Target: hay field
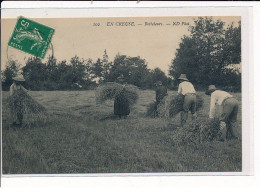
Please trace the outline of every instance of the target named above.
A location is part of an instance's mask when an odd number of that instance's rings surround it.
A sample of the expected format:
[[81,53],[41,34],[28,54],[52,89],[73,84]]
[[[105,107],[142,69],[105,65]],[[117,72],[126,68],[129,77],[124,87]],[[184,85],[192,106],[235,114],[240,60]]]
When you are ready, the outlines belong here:
[[[72,173],[130,173],[153,172],[212,172],[241,171],[242,167],[242,149],[241,140],[231,140],[227,142],[211,142],[194,145],[178,146],[174,144],[173,137],[174,131],[179,124],[179,115],[173,119],[167,120],[160,118],[153,119],[145,116],[147,107],[155,98],[155,92],[150,90],[140,91],[140,96],[138,102],[133,108],[128,118],[120,120],[113,116],[113,102],[109,102],[99,105],[95,104],[95,91],[49,91],[29,92],[36,100],[46,107],[50,114],[50,118],[44,125],[36,126],[29,128],[23,127],[17,130],[13,130],[9,125],[6,112],[7,92],[2,92],[2,101],[3,105],[2,114],[2,144],[3,174],[7,174]],[[198,112],[198,117],[207,117],[208,115],[210,98],[205,95],[205,99],[204,108]],[[242,120],[240,107],[237,126],[235,130],[236,135],[241,137],[241,126]],[[234,94],[234,95],[241,103],[241,94]]]

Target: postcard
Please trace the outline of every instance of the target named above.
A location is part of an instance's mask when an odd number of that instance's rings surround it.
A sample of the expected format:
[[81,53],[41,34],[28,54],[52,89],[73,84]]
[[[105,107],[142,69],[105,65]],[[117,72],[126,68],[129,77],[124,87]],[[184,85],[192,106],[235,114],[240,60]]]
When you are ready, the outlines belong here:
[[242,175],[249,174],[253,167],[249,165],[250,152],[243,152],[249,149],[250,134],[245,135],[245,130],[250,131],[246,105],[250,100],[245,94],[248,82],[246,75],[249,69],[246,30],[249,22],[240,14],[185,15],[157,16],[140,16],[72,17],[39,17],[27,15],[22,12],[16,17],[6,17],[1,19],[2,129],[2,176],[21,175],[95,175],[99,176],[114,175],[173,175],[198,174],[215,175],[213,174]]

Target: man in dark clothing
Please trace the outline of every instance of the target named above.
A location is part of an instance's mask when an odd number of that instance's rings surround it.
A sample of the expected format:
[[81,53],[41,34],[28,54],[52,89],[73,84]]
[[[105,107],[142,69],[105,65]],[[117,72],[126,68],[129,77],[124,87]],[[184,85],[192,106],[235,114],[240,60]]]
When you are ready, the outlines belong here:
[[125,118],[130,114],[130,104],[128,99],[127,99],[125,86],[124,83],[125,82],[123,74],[118,77],[118,82],[122,84],[123,84],[122,90],[115,96],[114,105],[114,114],[119,116],[120,120],[122,116]]
[[124,88],[115,96],[114,105],[114,114],[119,116],[120,119],[123,116],[125,119],[130,113],[130,107],[129,102],[125,94],[125,88]]
[[156,91],[156,109],[155,113],[156,115],[154,116],[158,116],[158,106],[162,101],[165,96],[167,96],[167,88],[164,86],[163,86],[161,81],[160,81],[155,85],[157,86]]

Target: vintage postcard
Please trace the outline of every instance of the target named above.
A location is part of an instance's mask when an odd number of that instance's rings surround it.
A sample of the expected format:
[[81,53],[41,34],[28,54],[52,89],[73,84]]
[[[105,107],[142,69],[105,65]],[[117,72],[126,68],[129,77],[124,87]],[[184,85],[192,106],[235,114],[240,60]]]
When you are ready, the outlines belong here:
[[247,25],[240,14],[228,15],[213,15],[204,16],[198,15],[167,16],[97,17],[31,17],[24,14],[14,18],[1,18],[1,62],[2,106],[2,175],[51,174],[55,175],[76,174],[82,175],[112,173],[124,174],[141,173],[151,174],[162,173],[172,175],[176,173],[206,173],[210,175],[216,173],[226,173],[236,175],[248,173],[248,166],[244,159],[247,155],[242,151],[243,145],[249,141],[248,136],[243,136],[243,123],[248,121],[243,119],[245,98],[242,94],[242,88],[247,87],[242,79],[243,71],[247,73],[243,58],[248,52],[242,44],[242,33]]

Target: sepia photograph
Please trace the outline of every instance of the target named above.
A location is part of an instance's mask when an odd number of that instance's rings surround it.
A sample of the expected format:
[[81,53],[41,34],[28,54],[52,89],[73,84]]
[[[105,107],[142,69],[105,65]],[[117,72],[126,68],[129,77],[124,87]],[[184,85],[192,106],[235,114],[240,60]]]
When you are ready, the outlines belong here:
[[241,17],[237,15],[231,16],[213,16],[118,17],[42,18],[21,16],[16,18],[1,18],[1,76],[2,98],[2,175],[63,174],[142,173],[242,172],[242,104],[242,78],[241,37]]

